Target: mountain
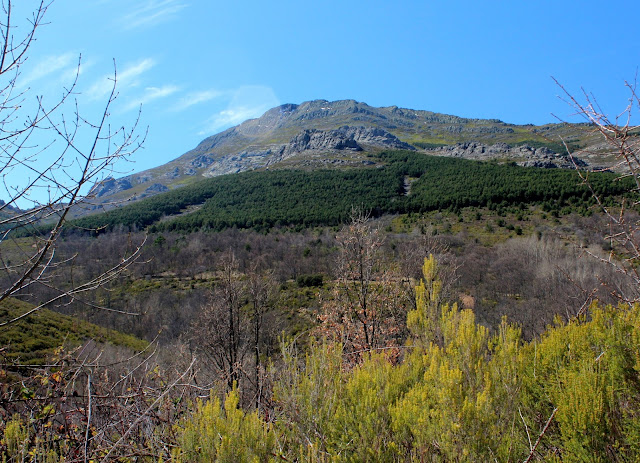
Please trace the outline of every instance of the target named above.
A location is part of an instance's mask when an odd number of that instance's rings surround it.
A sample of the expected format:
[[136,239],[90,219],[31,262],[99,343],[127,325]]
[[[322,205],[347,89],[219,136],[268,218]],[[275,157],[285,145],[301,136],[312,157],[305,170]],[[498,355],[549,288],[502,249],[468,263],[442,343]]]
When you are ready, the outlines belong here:
[[272,109],[259,118],[250,120],[205,139],[193,149],[167,164],[118,179],[108,178],[93,188],[92,192],[97,203],[124,200],[135,200],[167,191],[203,178],[257,169],[339,167],[358,166],[374,164],[366,155],[385,149],[402,149],[423,151],[428,154],[476,159],[494,159],[514,161],[524,165],[544,167],[573,167],[572,162],[564,155],[565,149],[560,140],[567,142],[572,149],[593,144],[590,136],[567,124],[549,124],[541,126],[509,124],[496,119],[471,119],[420,110],[406,109],[394,106],[377,108],[352,100],[329,101],[315,100],[298,104],[285,104]]

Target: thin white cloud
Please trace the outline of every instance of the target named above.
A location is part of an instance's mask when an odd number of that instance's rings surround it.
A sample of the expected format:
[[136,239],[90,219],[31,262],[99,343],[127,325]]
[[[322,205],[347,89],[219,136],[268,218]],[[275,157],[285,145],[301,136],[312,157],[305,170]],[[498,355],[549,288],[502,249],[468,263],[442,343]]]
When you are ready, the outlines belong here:
[[182,10],[187,7],[187,4],[180,0],[147,0],[139,5],[135,10],[125,15],[122,19],[122,24],[125,29],[132,29],[142,27],[157,25],[170,19]]
[[[117,71],[116,75],[117,88],[121,90],[139,85],[138,78],[140,76],[155,66],[155,61],[149,57],[126,67],[121,71]],[[105,99],[113,88],[114,74],[106,75],[95,81],[86,93],[87,98],[94,100]]]
[[79,57],[77,53],[68,52],[61,55],[50,56],[43,59],[38,60],[37,64],[27,72],[24,76],[19,79],[19,85],[24,88],[28,87],[35,82],[43,78],[54,74],[58,76],[63,75],[69,75],[73,70],[73,76],[77,70],[78,62]]
[[262,106],[257,107],[236,107],[223,110],[216,114],[208,120],[207,126],[203,131],[199,132],[199,135],[203,135],[216,132],[232,126],[237,125],[249,119],[258,117],[265,112],[266,109]]
[[272,89],[265,86],[244,86],[235,91],[232,99],[226,109],[222,110],[215,114],[206,121],[204,129],[197,134],[202,135],[207,135],[221,131],[231,126],[239,124],[249,119],[260,117],[268,110],[278,105],[279,102]]
[[68,68],[64,69],[60,72],[60,80],[66,84],[72,82],[76,77],[86,73],[88,71],[95,65],[95,61],[85,61],[84,57],[80,62],[79,68],[78,65],[78,61],[75,61],[73,66],[69,66]]
[[117,81],[124,85],[131,85],[131,81],[135,79],[140,75],[149,70],[156,65],[154,60],[150,58],[147,58],[134,65],[129,66],[122,71],[117,73]]
[[174,111],[182,111],[190,107],[206,102],[210,101],[223,95],[223,92],[215,90],[208,90],[204,91],[198,92],[193,92],[188,94],[182,98],[171,108]]
[[167,85],[160,87],[150,87],[146,88],[143,94],[137,98],[131,100],[124,108],[125,111],[140,107],[140,105],[144,105],[156,100],[167,97],[179,91],[179,87],[171,85]]

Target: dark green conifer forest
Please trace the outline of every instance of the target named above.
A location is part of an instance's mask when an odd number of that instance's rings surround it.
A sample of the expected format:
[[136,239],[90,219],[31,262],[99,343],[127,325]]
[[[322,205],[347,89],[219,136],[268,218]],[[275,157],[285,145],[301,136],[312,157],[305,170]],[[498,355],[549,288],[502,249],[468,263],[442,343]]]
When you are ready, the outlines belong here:
[[[412,152],[390,151],[379,154],[380,166],[342,170],[275,170],[240,173],[206,180],[114,210],[73,221],[70,228],[103,230],[121,226],[139,229],[150,227],[151,232],[174,231],[193,232],[201,229],[218,231],[231,227],[267,230],[277,227],[293,227],[298,229],[316,226],[332,226],[348,222],[352,206],[368,211],[373,217],[395,213],[416,213],[448,209],[457,211],[465,207],[503,207],[540,204],[549,210],[584,213],[595,203],[593,194],[607,201],[631,189],[632,178],[620,179],[612,172],[591,173],[589,177],[591,191],[576,172],[564,169],[544,169],[424,155]],[[410,182],[409,191],[405,191],[405,178]],[[188,211],[189,206],[199,206],[194,212]]]

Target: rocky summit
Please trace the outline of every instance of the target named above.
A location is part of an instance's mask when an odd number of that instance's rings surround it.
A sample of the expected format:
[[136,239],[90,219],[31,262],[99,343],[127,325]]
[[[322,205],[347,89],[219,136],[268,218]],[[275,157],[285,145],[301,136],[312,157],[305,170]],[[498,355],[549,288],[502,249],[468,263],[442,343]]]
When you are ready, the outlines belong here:
[[97,203],[121,200],[135,200],[163,192],[205,177],[211,177],[256,169],[345,167],[372,164],[370,154],[387,149],[421,150],[427,155],[450,156],[484,160],[494,159],[516,162],[524,166],[572,168],[577,164],[581,167],[589,167],[585,161],[567,156],[564,147],[568,141],[574,147],[590,145],[589,137],[568,124],[549,124],[542,126],[509,124],[496,119],[472,119],[420,110],[404,109],[396,106],[375,107],[353,100],[328,101],[315,100],[298,104],[285,104],[272,109],[259,118],[250,120],[205,139],[191,150],[167,164],[119,179],[108,178],[94,187],[91,193]]

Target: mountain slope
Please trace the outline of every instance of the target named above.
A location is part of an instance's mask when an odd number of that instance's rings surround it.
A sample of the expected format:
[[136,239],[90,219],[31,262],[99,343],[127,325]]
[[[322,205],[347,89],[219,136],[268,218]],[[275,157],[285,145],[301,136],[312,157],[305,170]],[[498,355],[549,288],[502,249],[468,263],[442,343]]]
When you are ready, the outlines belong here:
[[[42,309],[19,321],[4,328],[0,331],[0,357],[10,364],[14,362],[24,365],[44,363],[47,356],[51,355],[55,349],[63,345],[70,346],[81,344],[84,339],[92,339],[97,342],[121,346],[136,351],[142,351],[147,347],[148,343],[127,334],[106,328],[46,309]],[[0,315],[3,320],[9,320],[25,313],[34,308],[29,303],[10,298],[0,303]]]
[[[565,124],[552,124],[541,126],[508,124],[496,119],[469,119],[426,111],[399,108],[395,106],[378,108],[352,100],[329,101],[316,100],[299,104],[285,104],[267,111],[262,117],[250,120],[205,139],[198,146],[167,164],[119,179],[107,179],[92,190],[98,202],[138,199],[166,191],[202,178],[256,169],[285,168],[307,168],[353,166],[368,162],[366,154],[384,149],[422,149],[431,154],[478,158],[478,153],[486,153],[485,159],[504,158],[546,166],[568,166],[565,158],[556,154],[565,152],[560,137],[574,146],[592,144],[590,137]],[[450,148],[457,143],[478,143],[467,157],[468,147]],[[522,144],[532,149],[511,149]]]
[[[280,226],[297,228],[338,225],[347,221],[353,206],[370,212],[373,217],[388,213],[417,213],[445,209],[456,210],[470,206],[481,207],[543,204],[546,211],[565,209],[585,213],[594,200],[575,169],[545,169],[515,166],[511,163],[482,162],[454,157],[428,156],[411,150],[388,150],[371,157],[373,166],[345,169],[277,169],[247,172],[210,178],[100,214],[96,214],[73,221],[70,226],[83,230],[105,230],[120,226],[137,229],[194,231],[199,229],[218,230],[231,227],[265,230]],[[590,174],[590,185],[600,198],[612,198],[634,188],[627,178],[620,182],[615,173],[595,172]]]

